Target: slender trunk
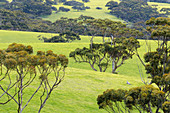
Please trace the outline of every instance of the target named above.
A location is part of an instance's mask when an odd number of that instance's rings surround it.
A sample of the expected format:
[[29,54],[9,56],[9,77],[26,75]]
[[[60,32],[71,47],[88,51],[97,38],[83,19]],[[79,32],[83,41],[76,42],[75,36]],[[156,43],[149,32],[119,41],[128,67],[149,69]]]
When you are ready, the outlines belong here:
[[2,74],[2,62],[1,64],[1,76]]
[[95,71],[97,71],[92,65],[91,68]]
[[19,89],[18,98],[19,104],[18,109],[18,113],[22,113],[22,109],[23,97],[22,98],[23,94],[23,69],[21,69],[21,73],[19,75],[20,84]]
[[159,113],[159,106],[156,111],[156,113]]
[[105,36],[103,36],[103,43],[105,43],[105,38],[104,40]]
[[149,113],[153,113],[151,107],[150,103],[148,103],[149,111]]
[[102,69],[101,65],[100,67],[99,65],[100,72],[103,72]]
[[113,58],[112,65],[112,73],[115,73],[116,69],[116,65],[114,61],[114,60]]
[[20,88],[21,86],[20,93],[20,100],[21,98],[20,103],[20,113],[22,113],[22,103],[23,99],[22,101],[23,91],[23,86],[22,88],[23,84],[22,74],[21,77],[21,81]]

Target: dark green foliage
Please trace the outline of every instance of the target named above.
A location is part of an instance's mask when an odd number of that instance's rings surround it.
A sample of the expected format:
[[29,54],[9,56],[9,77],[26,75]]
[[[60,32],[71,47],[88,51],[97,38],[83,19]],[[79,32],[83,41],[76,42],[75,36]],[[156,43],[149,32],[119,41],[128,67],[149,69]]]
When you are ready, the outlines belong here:
[[165,12],[166,15],[170,15],[170,8],[163,8],[159,11],[164,12]]
[[66,2],[68,0],[59,0],[59,2]]
[[70,9],[69,8],[59,7],[59,11],[66,12],[70,11]]
[[112,35],[115,37],[119,37],[123,36],[126,37],[130,37],[132,36],[136,38],[140,38],[141,34],[140,32],[134,29],[126,28],[126,25],[119,22],[112,21],[108,19],[95,19],[92,17],[88,16],[84,16],[82,15],[78,18],[73,19],[69,18],[63,18],[56,20],[53,24],[52,22],[43,20],[32,15],[27,14],[20,11],[11,11],[3,9],[0,9],[0,29],[11,30],[27,31],[42,32],[59,33],[63,33],[68,31],[77,33],[81,35],[100,36],[106,37],[106,36],[110,37]]
[[12,11],[19,10],[24,12],[27,13],[39,16],[46,15],[50,15],[52,13],[51,6],[48,1],[47,4],[40,1],[24,1],[26,0],[18,2],[16,1],[17,2],[12,2],[4,6],[4,8]]
[[106,8],[107,6],[110,11],[111,9],[110,13],[117,16],[117,17],[130,22],[135,22],[133,23],[140,21],[145,21],[151,18],[152,17],[157,17],[166,16],[163,14],[159,14],[157,11],[157,9],[153,8],[147,4],[147,2],[140,0],[125,0],[121,1],[118,5],[116,2],[112,1],[111,1],[106,4]]
[[52,0],[46,0],[46,4],[49,5],[54,5],[56,3]]
[[77,19],[82,20],[84,20],[82,21],[89,19],[96,19],[94,18],[89,16],[79,15],[81,16]]
[[74,6],[71,8],[78,10],[76,11],[82,10],[86,10],[86,7],[82,6]]
[[170,1],[168,0],[150,0],[150,2],[154,2],[165,3],[170,3]]
[[90,0],[81,0],[84,2],[90,2]]
[[[66,68],[68,64],[68,60],[66,56],[64,55],[58,55],[49,50],[45,52],[39,51],[38,50],[37,55],[32,55],[34,49],[30,46],[26,46],[22,44],[18,44],[14,43],[9,45],[7,49],[3,50],[0,50],[1,76],[0,82],[4,82],[5,81],[6,84],[1,84],[0,87],[1,92],[0,96],[1,100],[0,104],[2,105],[6,104],[12,100],[18,107],[17,112],[21,113],[28,104],[33,98],[37,92],[42,91],[42,95],[40,92],[40,108],[38,109],[38,113],[40,113],[41,110],[44,106],[46,102],[49,98],[54,89],[58,87],[58,86],[62,81],[65,75],[65,68]],[[33,92],[29,92],[29,100],[25,100],[23,96],[24,93],[25,95],[25,90],[28,89],[29,91],[29,87],[32,82],[33,84],[37,77],[39,78],[39,82],[36,82],[36,86],[31,90],[35,89],[35,91]],[[15,73],[15,76],[13,76],[13,73]],[[48,94],[44,94],[45,91]]]
[[99,7],[97,7],[95,8],[101,10],[103,8]]
[[43,37],[44,42],[56,43],[61,42],[71,42],[75,40],[81,40],[81,39],[78,34],[77,34],[73,32],[64,32],[66,33],[62,33],[58,36],[53,36],[52,38],[48,39]]
[[64,5],[75,6],[84,6],[84,3],[79,2],[75,1],[68,1],[64,3]]
[[0,0],[0,2],[9,2],[6,0]]
[[28,31],[43,32],[47,32],[47,31],[49,32],[52,25],[53,24],[49,21],[44,21],[39,18],[38,20],[35,16],[31,15],[29,15],[20,11],[11,11],[3,9],[0,9],[0,29],[11,30],[15,30]]
[[93,19],[92,17],[84,16],[80,16],[80,17],[75,19],[67,18],[62,18],[58,20],[57,20],[52,24],[55,25],[55,28],[53,29],[57,30],[55,31],[61,33],[66,32],[68,31],[77,33],[83,35],[87,35],[90,30],[91,29],[89,29],[85,26],[84,25],[79,23],[79,22],[84,20],[87,19]]
[[118,3],[113,1],[109,1],[105,6],[106,8],[107,6],[109,10],[113,9],[114,7],[118,7]]

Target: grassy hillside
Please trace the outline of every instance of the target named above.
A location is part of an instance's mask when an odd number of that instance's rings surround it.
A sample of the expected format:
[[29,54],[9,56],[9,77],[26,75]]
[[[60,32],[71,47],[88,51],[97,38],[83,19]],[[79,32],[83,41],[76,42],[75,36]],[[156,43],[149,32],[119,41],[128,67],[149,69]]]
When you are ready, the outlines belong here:
[[[19,43],[23,43],[28,45],[28,44],[33,46],[35,52],[39,50],[44,51],[48,50],[52,50],[57,53],[60,54],[64,54],[68,57],[70,52],[76,49],[77,48],[88,47],[90,42],[90,36],[81,36],[82,41],[74,41],[71,43],[41,43],[40,39],[39,41],[37,37],[38,35],[49,37],[55,34],[46,33],[48,34],[42,33],[24,32],[14,31],[10,31],[0,30],[1,33],[0,34],[1,43],[0,47],[2,48],[6,48],[9,44],[14,42]],[[135,76],[139,77],[139,72],[137,67],[138,65],[136,64],[140,64],[140,63],[135,55],[132,59],[127,60],[123,66],[118,69],[119,74],[131,76]],[[69,67],[91,70],[91,69],[88,64],[82,63],[74,63],[76,62],[72,59],[69,59]],[[146,43],[144,40],[140,40],[141,47],[139,50],[141,54],[142,55],[147,52],[147,48]],[[98,43],[102,42],[102,38],[100,37],[95,37],[94,40],[94,42]],[[155,48],[156,43],[153,41],[148,42],[153,45]],[[107,71],[107,72],[111,72],[111,65],[110,65]],[[10,43],[7,43],[8,42]]]
[[[66,74],[65,79],[60,85],[53,93],[41,113],[100,113],[107,113],[103,110],[99,110],[96,101],[97,96],[107,89],[114,88],[116,89],[121,88],[128,89],[131,87],[142,85],[140,78],[140,74],[138,70],[138,63],[140,68],[142,67],[140,63],[136,57],[133,57],[133,59],[126,62],[118,71],[119,74],[111,74],[111,66],[106,73],[97,72],[93,71],[88,65],[83,63],[81,64],[75,63],[73,59],[69,59],[69,65],[66,70]],[[35,52],[39,50],[45,51],[50,49],[59,54],[64,54],[68,56],[70,51],[74,50],[75,48],[80,47],[88,46],[89,44],[90,37],[86,36],[81,36],[82,40],[80,41],[75,41],[72,43],[42,43],[37,39],[37,35],[45,35],[49,36],[54,34],[35,33],[31,32],[0,31],[0,37],[1,41],[0,44],[0,48],[7,48],[8,45],[13,42],[22,43],[26,45],[32,45]],[[28,106],[23,113],[35,113],[39,106],[39,100],[38,96],[42,93],[38,93],[34,99]],[[16,107],[13,101],[12,101],[6,105],[0,105],[0,111],[3,113],[16,113],[17,106]],[[36,89],[36,84],[39,82],[38,77],[37,79],[26,92],[24,95],[26,101],[35,87]],[[140,39],[141,47],[139,51],[141,55],[148,51],[144,41]],[[101,38],[97,37],[93,40],[96,42],[100,42]],[[153,41],[149,41],[148,43],[154,46],[157,44]],[[126,82],[128,81],[133,85],[127,85]],[[146,76],[144,70],[142,70],[144,75]],[[5,84],[4,82],[0,84]]]
[[[107,10],[107,8],[105,6],[107,2],[112,1],[110,0],[90,0],[90,2],[85,3],[85,6],[88,6],[92,9],[87,9],[84,11],[77,11],[71,8],[72,6],[63,5],[62,3],[57,5],[54,5],[58,10],[60,6],[65,7],[71,9],[71,11],[67,12],[59,12],[57,13],[53,12],[52,15],[48,16],[44,16],[43,19],[53,21],[62,17],[75,18],[79,17],[81,15],[91,16],[97,18],[105,19],[106,18],[116,21],[120,21],[125,22],[122,19],[118,18],[115,16],[109,14],[109,10]],[[148,4],[152,6],[153,5],[158,5],[157,7],[159,12],[161,9],[162,8],[170,8],[170,5],[167,3],[160,3],[152,2],[148,2]],[[102,9],[103,10],[99,10],[95,8],[97,7],[101,7]],[[80,2],[83,0],[75,0]],[[119,2],[121,1],[118,0],[113,0]]]
[[[163,8],[170,8],[170,4],[166,3],[162,3],[152,2],[148,2],[149,5],[153,7],[155,7],[151,5],[158,5],[156,7],[159,12],[161,13],[163,13],[159,11]],[[170,17],[170,15],[167,16]]]
[[[60,9],[58,8],[62,6],[70,9],[72,10],[68,12],[63,12],[53,13],[52,15],[43,17],[43,19],[49,20],[51,21],[55,21],[57,19],[61,18],[61,17],[76,18],[80,16],[80,15],[91,16],[97,18],[105,19],[106,18],[117,21],[121,21],[123,22],[123,20],[121,20],[121,19],[109,14],[109,10],[107,10],[106,6],[105,8],[106,3],[110,1],[111,0],[90,0],[90,2],[86,3],[85,2],[85,6],[88,6],[92,9],[87,9],[84,11],[79,11],[79,12],[71,8],[71,6],[61,5],[63,4],[55,5],[57,8],[58,9]],[[97,7],[101,7],[102,9],[103,10],[99,10],[95,8]],[[83,0],[77,0],[75,1],[80,1],[80,2]],[[115,0],[117,1],[119,0]]]
[[[105,113],[105,111],[103,110],[99,110],[96,101],[97,96],[107,89],[114,88],[123,88],[127,89],[136,85],[141,85],[141,84],[140,80],[136,79],[136,77],[131,77],[131,78],[130,82],[134,85],[127,85],[126,82],[129,77],[128,76],[118,75],[113,75],[109,73],[103,73],[97,72],[81,69],[71,68],[69,67],[66,71],[66,75],[65,79],[60,85],[53,93],[42,111],[42,113],[100,113]],[[38,93],[34,99],[28,106],[24,111],[23,113],[35,113],[39,106],[39,100],[38,96],[42,93]],[[15,104],[11,101],[9,104],[5,105],[0,105],[0,111],[3,113],[16,113],[16,108]],[[24,95],[24,100],[28,100],[29,93],[37,86],[34,84],[38,83],[38,79]]]

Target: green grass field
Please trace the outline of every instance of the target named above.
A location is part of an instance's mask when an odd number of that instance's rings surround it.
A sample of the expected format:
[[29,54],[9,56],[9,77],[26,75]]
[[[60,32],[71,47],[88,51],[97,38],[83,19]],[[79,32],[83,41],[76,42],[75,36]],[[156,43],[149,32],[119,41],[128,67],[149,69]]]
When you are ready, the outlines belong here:
[[[123,20],[114,16],[109,14],[109,10],[107,10],[106,6],[105,8],[106,3],[110,1],[111,0],[90,0],[90,2],[85,3],[85,6],[88,6],[92,9],[88,9],[84,11],[77,11],[71,8],[71,6],[67,6],[62,4],[54,5],[58,8],[56,9],[59,9],[59,7],[63,6],[72,10],[68,12],[61,12],[55,13],[55,11],[52,15],[48,16],[44,16],[43,19],[49,20],[51,21],[55,21],[55,20],[60,18],[63,17],[73,18],[77,18],[81,15],[90,16],[97,18],[106,19],[106,18],[116,21],[120,21],[124,22]],[[101,7],[102,9],[100,10],[96,9],[96,7]],[[77,0],[75,1],[80,1],[80,2],[83,0]],[[117,1],[119,0],[115,0]]]
[[[97,96],[107,89],[115,88],[116,89],[121,88],[128,89],[135,86],[139,86],[143,84],[140,79],[140,74],[138,70],[138,66],[141,68],[145,77],[147,76],[139,61],[135,55],[132,59],[126,61],[124,65],[118,69],[118,74],[111,74],[111,65],[106,73],[96,72],[91,69],[88,64],[80,63],[75,63],[74,60],[69,58],[69,64],[66,70],[66,74],[65,79],[60,85],[52,94],[50,98],[47,102],[44,109],[43,108],[42,113],[107,113],[103,110],[99,110],[96,101]],[[70,51],[74,50],[75,48],[80,47],[88,46],[89,44],[90,37],[86,36],[81,36],[82,40],[80,41],[75,41],[71,43],[43,43],[36,37],[40,35],[49,37],[54,34],[35,33],[31,32],[8,31],[0,30],[0,48],[2,49],[6,48],[10,43],[15,42],[33,46],[34,50],[34,53],[39,50],[45,51],[48,50],[52,50],[58,54],[64,54],[68,57]],[[35,113],[39,106],[39,100],[38,96],[42,93],[39,92],[30,103],[22,113]],[[12,101],[6,105],[0,105],[0,109],[1,113],[16,113],[17,105]],[[35,87],[39,81],[38,78],[24,94],[24,100],[28,100],[28,98]],[[144,40],[140,40],[141,46],[140,51],[139,49],[141,55],[148,51]],[[101,37],[94,38],[94,42],[101,42]],[[155,48],[156,42],[152,41],[147,42]],[[128,81],[133,85],[127,85],[126,82]]]
[[[88,9],[84,11],[77,11],[71,8],[71,6],[64,5],[61,3],[57,5],[53,5],[58,8],[62,6],[66,8],[68,8],[72,11],[66,12],[59,12],[57,13],[53,12],[52,15],[48,16],[43,16],[43,19],[53,21],[53,22],[62,17],[74,18],[78,18],[80,15],[91,16],[97,18],[105,19],[107,18],[115,21],[119,21],[123,22],[125,21],[121,19],[116,17],[117,16],[111,15],[109,13],[109,9],[108,11],[106,6],[105,8],[106,3],[112,0],[90,0],[90,2],[85,3],[85,6],[88,6],[92,9]],[[148,2],[148,4],[152,6],[153,5],[158,5],[157,7],[159,12],[162,8],[170,8],[170,5],[166,3],[160,3],[152,2]],[[96,9],[96,7],[101,7],[102,9],[100,10]],[[75,0],[80,2],[83,0]],[[113,0],[119,2],[121,1],[118,0]]]

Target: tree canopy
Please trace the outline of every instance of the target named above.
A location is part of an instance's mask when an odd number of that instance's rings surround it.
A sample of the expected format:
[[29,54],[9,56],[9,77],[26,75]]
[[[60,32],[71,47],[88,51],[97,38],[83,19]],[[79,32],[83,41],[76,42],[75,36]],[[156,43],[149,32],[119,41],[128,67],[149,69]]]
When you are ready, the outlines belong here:
[[48,38],[42,37],[45,43],[46,42],[54,43],[63,42],[71,42],[75,40],[81,40],[81,39],[79,35],[73,32],[71,32],[67,31],[69,32],[60,33],[59,36],[53,36],[52,38]]
[[107,6],[110,11],[111,9],[110,14],[117,16],[117,17],[122,19],[126,21],[132,22],[134,23],[140,21],[145,21],[151,18],[152,17],[163,17],[161,16],[165,17],[165,15],[163,14],[159,14],[159,13],[156,8],[153,8],[147,4],[147,1],[139,0],[124,0],[122,1],[118,4],[117,2],[111,1],[106,4],[106,8]]
[[[136,39],[132,37],[128,38],[120,37],[121,38],[116,38],[112,39],[112,42],[107,42],[103,44],[97,44],[93,43],[89,45],[89,48],[83,47],[85,48],[80,49],[80,48],[75,49],[75,51],[73,51],[69,54],[69,58],[70,57],[74,58],[75,61],[81,63],[81,62],[88,63],[91,67],[92,69],[96,71],[99,69],[100,72],[105,72],[108,67],[110,63],[111,62],[112,62],[114,66],[112,70],[112,73],[115,73],[117,68],[119,68],[124,62],[126,60],[130,58],[134,55],[136,49],[140,47],[139,44],[139,43]],[[97,66],[98,68],[98,69],[96,68]]]
[[[18,108],[18,110],[17,108],[18,113],[22,113],[24,109],[29,103],[33,98],[37,92],[41,92],[40,97],[39,95],[40,101],[40,106],[38,110],[37,109],[38,113],[39,113],[46,103],[54,89],[56,89],[61,82],[63,81],[65,74],[65,68],[66,68],[68,64],[68,60],[66,56],[64,55],[58,55],[49,50],[45,52],[41,51],[37,51],[37,55],[32,55],[33,51],[33,49],[30,45],[26,46],[22,44],[19,44],[13,43],[8,46],[8,48],[4,50],[0,50],[0,66],[1,70],[0,77],[0,81],[1,83],[5,81],[5,84],[1,84],[0,87],[1,92],[0,97],[0,104],[6,104],[12,100],[17,104]],[[30,96],[28,100],[25,100],[23,94],[28,91],[30,91],[30,86],[33,91],[34,92],[29,92]],[[33,89],[31,86],[32,83],[36,83],[36,85]],[[15,76],[13,75],[15,72]],[[39,80],[39,82],[36,81]]]
[[[98,103],[100,109],[104,109],[110,113],[111,112],[117,113],[118,112],[128,112],[130,113],[133,108],[134,108],[139,111],[139,113],[145,112],[152,113],[155,109],[155,113],[159,113],[161,110],[165,113],[168,113],[170,110],[170,102],[169,98],[170,92],[170,47],[168,46],[168,42],[170,39],[170,22],[169,18],[165,18],[161,17],[157,18],[152,17],[151,19],[146,21],[147,26],[148,25],[147,29],[151,34],[151,38],[155,39],[156,37],[157,41],[157,49],[154,51],[150,51],[144,54],[144,62],[142,62],[144,67],[145,67],[146,73],[150,75],[150,82],[145,81],[141,78],[145,85],[140,87],[134,87],[128,90],[120,89],[117,90],[113,89],[109,89],[105,91],[102,95],[98,95],[97,101],[97,105]],[[156,85],[151,85],[154,84]]]

